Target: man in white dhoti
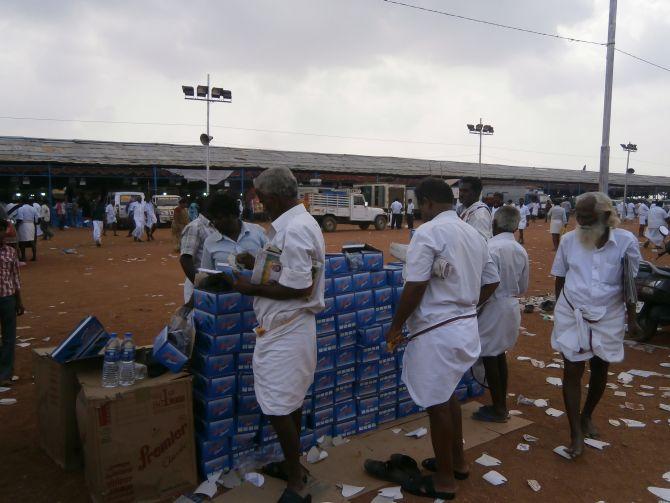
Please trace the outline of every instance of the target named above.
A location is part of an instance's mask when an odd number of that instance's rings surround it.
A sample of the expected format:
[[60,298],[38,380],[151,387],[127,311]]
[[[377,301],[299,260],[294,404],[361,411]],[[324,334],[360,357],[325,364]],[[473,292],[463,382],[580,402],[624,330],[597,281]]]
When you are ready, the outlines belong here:
[[268,417],[278,436],[285,458],[282,463],[273,463],[265,467],[265,473],[287,480],[287,487],[279,501],[288,502],[312,501],[306,484],[309,473],[300,463],[300,437],[302,406],[306,394],[313,381],[316,364],[316,326],[315,315],[324,309],[324,282],[325,244],[319,225],[298,200],[298,183],[289,168],[269,168],[253,180],[256,193],[272,220],[268,233],[269,245],[280,250],[281,273],[278,281],[268,284],[254,285],[241,276],[236,278],[233,287],[243,294],[255,296],[254,308],[259,324],[253,358],[254,387],[257,400],[264,415]]
[[105,205],[104,201],[103,196],[100,196],[94,204],[92,212],[92,222],[93,238],[95,243],[97,247],[101,247],[101,241],[103,228],[103,224],[105,216]]
[[508,372],[506,356],[506,352],[512,349],[518,337],[521,318],[518,296],[522,295],[527,289],[529,280],[529,260],[525,249],[515,241],[514,233],[520,219],[519,211],[515,208],[506,206],[496,212],[493,222],[493,237],[488,242],[489,253],[499,273],[500,283],[491,297],[481,307],[478,314],[478,325],[481,344],[481,353],[492,404],[481,407],[472,417],[477,420],[493,422],[505,422],[509,419],[506,401],[507,395]]
[[423,478],[405,489],[414,494],[435,498],[453,499],[456,489],[455,478],[462,479],[468,477],[468,467],[463,450],[460,403],[453,394],[462,376],[476,361],[481,352],[476,317],[476,307],[493,293],[499,280],[484,239],[476,229],[460,220],[452,208],[454,201],[452,189],[439,178],[428,178],[421,181],[414,191],[422,216],[427,221],[417,229],[407,251],[406,281],[401,299],[386,339],[390,347],[402,341],[402,328],[406,322],[410,332],[410,339],[403,357],[402,379],[415,403],[427,409],[435,458],[424,460],[423,466],[437,474]]
[[157,222],[157,217],[155,212],[155,208],[153,204],[150,200],[144,202],[145,208],[145,224],[147,236],[148,241],[154,240],[153,234],[156,228]]
[[459,199],[463,204],[464,208],[460,215],[462,220],[473,227],[487,240],[492,237],[491,224],[492,218],[490,209],[484,202],[480,201],[482,186],[480,179],[475,177],[463,177],[459,183]]
[[644,234],[647,240],[644,244],[645,248],[649,246],[650,242],[652,243],[657,247],[663,249],[665,237],[660,231],[660,226],[667,226],[670,220],[670,216],[661,205],[654,203],[653,202],[649,210],[648,219],[648,226]]
[[132,232],[133,238],[135,242],[141,242],[141,239],[144,233],[145,219],[145,204],[143,200],[142,202],[141,196],[137,196],[136,203],[133,210],[133,217],[135,226]]
[[626,220],[630,221],[634,220],[634,219],[636,215],[636,211],[635,204],[631,201],[627,203],[626,208]]
[[520,218],[518,226],[519,236],[519,244],[524,245],[524,231],[528,224],[528,220],[530,216],[530,211],[529,207],[525,203],[523,198],[519,198],[519,206]]
[[117,236],[117,221],[116,210],[111,200],[110,200],[105,207],[105,224],[103,228],[103,235],[106,235],[106,230],[110,227],[113,231],[115,236]]
[[[620,223],[610,200],[604,193],[592,192],[578,196],[576,207],[577,229],[566,234],[561,242],[550,273],[555,276],[556,303],[554,313],[554,324],[551,340],[553,349],[562,353],[564,360],[563,395],[571,432],[571,444],[567,451],[575,458],[583,453],[584,437],[596,437],[598,433],[592,422],[592,415],[605,390],[609,363],[622,361],[624,355],[623,340],[626,321],[630,332],[639,333],[635,312],[635,303],[626,304],[624,296],[624,258],[636,276],[640,258],[639,245],[636,237],[628,231],[615,228]],[[587,397],[580,414],[582,379],[586,360],[589,360],[591,372]]]
[[639,237],[644,237],[644,232],[647,225],[647,220],[649,213],[649,207],[646,201],[642,200],[638,207],[639,229],[638,233]]
[[618,215],[620,219],[624,219],[626,215],[625,216],[626,210],[626,206],[625,206],[623,201],[619,201],[616,205],[616,210]]
[[31,261],[36,261],[36,236],[35,223],[39,218],[33,206],[24,200],[16,211],[16,220],[17,238],[20,254],[19,258],[20,262],[26,262],[26,247],[32,248],[32,257]]
[[568,224],[567,215],[564,208],[557,203],[551,207],[551,208],[548,212],[548,217],[550,221],[550,231],[552,238],[554,249],[556,251],[559,245],[561,232],[563,228]]

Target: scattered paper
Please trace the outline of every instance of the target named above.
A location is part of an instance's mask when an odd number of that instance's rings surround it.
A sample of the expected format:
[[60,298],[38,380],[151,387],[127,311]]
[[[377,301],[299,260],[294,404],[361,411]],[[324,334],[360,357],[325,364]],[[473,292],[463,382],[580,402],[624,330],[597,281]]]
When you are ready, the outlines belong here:
[[23,348],[29,347],[32,344],[25,342],[21,343],[17,343],[16,346]]
[[606,386],[611,389],[615,389],[614,390],[618,389],[618,385],[613,383],[607,383]]
[[380,495],[376,495],[371,501],[370,503],[395,503],[393,502],[396,501],[391,498],[385,497]]
[[601,450],[605,447],[609,446],[611,444],[610,443],[590,438],[585,438],[584,441],[585,444],[597,449]]
[[617,380],[621,383],[623,384],[627,384],[630,383],[633,379],[633,375],[629,374],[631,373],[622,372],[617,376]]
[[13,405],[17,403],[17,399],[13,398],[7,398],[5,399],[0,399],[0,405]]
[[665,481],[670,482],[670,471],[663,474],[662,477]]
[[548,400],[544,399],[537,399],[534,401],[534,405],[539,408],[543,408],[548,406]]
[[562,382],[561,378],[557,377],[547,377],[546,380],[547,383],[551,385],[560,387],[562,386]]
[[538,481],[531,479],[529,480],[527,480],[527,482],[529,486],[534,492],[538,492],[541,490],[541,486]]
[[539,438],[529,434],[525,434],[521,437],[527,442],[533,443],[538,441],[539,439]]
[[635,393],[639,396],[646,397],[653,397],[654,395],[654,393],[645,392],[641,392],[639,391]]
[[239,475],[236,471],[230,471],[221,476],[218,481],[224,488],[231,489],[237,487],[242,483],[241,479]]
[[322,447],[327,446],[331,446],[332,444],[332,437],[328,435],[323,435],[317,439],[317,444]]
[[29,326],[19,326],[15,328],[17,329],[15,330],[22,330],[31,329],[31,327]]
[[670,412],[670,405],[661,403],[660,402],[659,407],[663,410],[669,412]]
[[664,501],[670,501],[670,489],[666,488],[655,487],[649,486],[648,489],[651,493],[660,498]]
[[528,452],[530,449],[530,445],[525,443],[519,443],[516,447],[517,450],[524,452]]
[[207,480],[202,483],[198,486],[194,492],[196,494],[203,494],[209,497],[210,499],[214,497],[218,490],[216,482],[220,477],[223,472],[220,470],[207,475]]
[[512,409],[514,410],[509,410],[508,413],[511,416],[518,416],[522,415],[522,412],[518,410]]
[[401,491],[401,486],[390,487],[384,488],[379,490],[378,495],[387,498],[394,500],[403,499],[403,495]]
[[545,362],[539,360],[533,359],[531,359],[531,363],[533,367],[538,368],[544,368],[545,366]]
[[654,386],[646,385],[647,384],[643,384],[639,386],[641,387],[639,388],[644,389],[649,389],[647,390],[655,389]]
[[646,426],[645,423],[635,420],[630,419],[620,418],[621,421],[629,427],[634,428],[641,428]]
[[332,445],[335,447],[346,444],[350,442],[350,439],[342,437],[343,436],[339,435],[332,438]]
[[667,368],[670,368],[670,362],[663,362],[659,364],[661,367]]
[[19,376],[15,375],[13,377],[12,375],[11,381],[14,382],[18,381],[19,380]]
[[411,432],[405,434],[405,436],[409,437],[420,438],[426,435],[428,432],[427,428],[424,427],[420,427],[415,430]]
[[318,447],[314,446],[307,453],[306,459],[308,463],[313,464],[323,460],[327,458],[329,454],[324,450],[320,450]]
[[645,410],[645,409],[644,405],[630,402],[624,402],[624,407],[630,410],[640,411]]
[[397,434],[401,432],[403,430],[400,428],[393,428],[391,431],[395,434]]
[[484,480],[495,486],[504,484],[508,480],[504,476],[495,470],[492,470],[483,475]]
[[563,368],[560,364],[556,363],[551,363],[547,365],[546,368]]
[[52,338],[50,337],[46,337],[42,339],[43,341],[47,342]]
[[616,390],[618,391],[614,391],[614,396],[622,397],[626,397],[627,393],[624,391]]
[[520,333],[523,334],[521,335],[533,337],[536,336],[536,333],[528,332],[529,331],[524,331]]
[[660,376],[659,372],[634,369],[628,370],[628,374],[635,376],[646,378],[653,376]]
[[563,415],[565,413],[564,412],[550,407],[545,410],[545,413],[550,416],[555,417],[559,417]]
[[12,388],[6,387],[0,387],[0,393],[5,392],[10,390]]
[[566,459],[571,460],[573,459],[571,455],[567,452],[567,447],[562,445],[556,447],[553,451],[560,456],[565,458]]
[[337,486],[341,488],[341,493],[344,498],[349,498],[359,493],[365,489],[365,487],[361,487],[344,484],[337,484],[339,485]]
[[486,453],[483,453],[475,462],[483,466],[489,467],[492,466],[498,466],[502,464],[502,462],[496,458],[495,458],[491,456]]
[[530,361],[531,359],[530,357],[524,356],[518,356],[515,358],[519,361]]
[[249,472],[244,475],[244,480],[250,483],[256,487],[262,487],[264,483],[265,480],[263,475],[259,473],[255,472]]

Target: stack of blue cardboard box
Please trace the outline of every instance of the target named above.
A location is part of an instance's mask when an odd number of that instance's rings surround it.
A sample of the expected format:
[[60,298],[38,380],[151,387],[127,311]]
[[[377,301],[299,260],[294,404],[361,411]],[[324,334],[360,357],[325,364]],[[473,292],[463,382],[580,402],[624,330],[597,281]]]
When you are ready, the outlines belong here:
[[[400,378],[404,345],[392,352],[387,351],[385,338],[403,288],[402,264],[384,264],[382,251],[363,249],[352,253],[328,255],[325,267],[325,309],[317,317],[317,365],[314,382],[304,401],[301,441],[303,451],[309,450],[321,436],[348,436],[373,430],[385,423],[421,411],[411,399]],[[219,469],[233,468],[281,457],[281,450],[272,426],[262,417],[254,395],[252,365],[256,320],[252,307],[252,298],[236,293],[214,293],[196,290],[194,316],[197,332],[192,364],[194,379],[194,403],[199,467],[203,475]],[[482,388],[475,382],[464,378],[456,392],[460,399],[481,394]]]

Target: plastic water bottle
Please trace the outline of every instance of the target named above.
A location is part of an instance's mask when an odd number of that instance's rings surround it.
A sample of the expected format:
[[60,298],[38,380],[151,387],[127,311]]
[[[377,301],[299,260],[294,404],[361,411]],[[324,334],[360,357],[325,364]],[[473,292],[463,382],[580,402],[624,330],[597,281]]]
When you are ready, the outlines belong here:
[[119,370],[120,348],[120,343],[116,333],[112,333],[105,347],[103,368],[102,373],[102,386],[111,388],[119,385]]
[[124,334],[124,338],[121,344],[121,353],[119,369],[119,384],[122,386],[129,386],[135,383],[135,344],[132,338],[132,334],[128,332]]

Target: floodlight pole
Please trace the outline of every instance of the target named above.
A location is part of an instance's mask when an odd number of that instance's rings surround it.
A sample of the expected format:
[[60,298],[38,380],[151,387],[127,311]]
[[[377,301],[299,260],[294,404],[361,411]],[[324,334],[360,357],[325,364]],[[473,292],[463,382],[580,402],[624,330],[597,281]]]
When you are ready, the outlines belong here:
[[483,122],[481,116],[480,119],[479,124],[482,125],[480,130],[479,133],[479,154],[478,158],[479,166],[479,178],[481,181],[482,175],[482,144],[483,126]]
[[623,201],[625,207],[627,198],[627,187],[629,171],[629,165],[630,155],[631,151],[635,152],[637,151],[637,147],[629,142],[625,145],[623,144],[621,145],[627,153],[627,158],[625,175],[624,192],[624,197]]
[[210,192],[210,176],[209,178],[210,170],[210,153],[209,149],[210,139],[210,98],[211,100],[210,91],[210,75],[208,72],[207,77],[207,91],[206,114],[207,123],[206,128],[207,139],[206,148],[206,192],[208,196]]
[[612,92],[615,40],[616,22],[617,0],[610,0],[607,50],[606,57],[606,70],[605,83],[604,106],[602,134],[602,141],[600,155],[599,190],[608,195],[608,185],[610,146],[609,147],[611,116]]

